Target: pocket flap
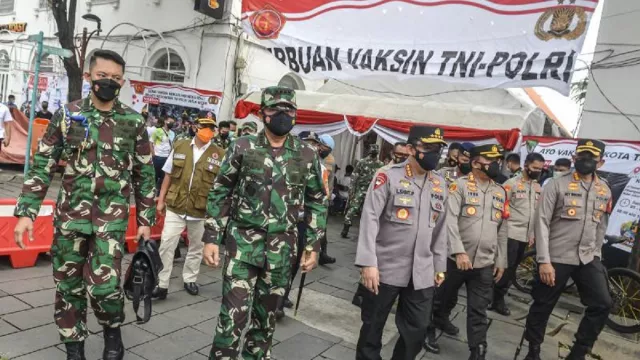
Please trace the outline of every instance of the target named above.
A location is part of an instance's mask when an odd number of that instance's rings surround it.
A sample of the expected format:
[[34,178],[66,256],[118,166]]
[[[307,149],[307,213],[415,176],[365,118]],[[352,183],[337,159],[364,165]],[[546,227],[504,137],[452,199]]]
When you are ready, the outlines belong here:
[[393,203],[395,206],[404,207],[410,208],[415,207],[415,201],[413,197],[405,195],[395,195],[394,198],[394,203]]
[[442,200],[431,198],[431,206],[434,211],[440,212],[444,211],[444,204]]
[[566,207],[570,207],[574,208],[579,207],[583,207],[583,200],[581,196],[564,195],[564,206]]

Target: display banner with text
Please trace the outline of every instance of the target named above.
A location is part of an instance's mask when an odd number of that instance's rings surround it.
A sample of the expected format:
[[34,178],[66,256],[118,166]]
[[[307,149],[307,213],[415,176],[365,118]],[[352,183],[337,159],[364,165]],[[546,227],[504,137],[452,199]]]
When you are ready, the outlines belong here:
[[222,92],[208,90],[189,88],[175,85],[137,81],[131,80],[130,83],[133,90],[132,98],[131,102],[134,109],[140,111],[147,105],[173,105],[188,108],[212,111],[217,117],[222,97]]
[[609,220],[608,226],[606,231],[607,235],[619,236],[623,236],[626,240],[622,243],[613,246],[631,253],[636,232],[634,232],[640,218],[640,172],[630,179],[617,201]]
[[400,77],[428,77],[447,81],[472,83],[484,88],[547,86],[567,95],[570,88],[570,78],[583,44],[588,26],[598,0],[299,0],[295,1],[243,0],[242,19],[245,30],[254,36],[280,61],[294,72],[302,76],[346,79],[370,75],[387,74]]
[[[640,143],[616,141],[605,141],[606,147],[604,154],[605,165],[599,170],[608,172],[632,176],[640,172]],[[522,162],[528,153],[535,152],[542,154],[546,161],[546,166],[553,165],[558,158],[567,158],[571,159],[575,152],[577,141],[576,139],[567,139],[536,137],[529,137],[525,136],[522,141],[520,150]]]

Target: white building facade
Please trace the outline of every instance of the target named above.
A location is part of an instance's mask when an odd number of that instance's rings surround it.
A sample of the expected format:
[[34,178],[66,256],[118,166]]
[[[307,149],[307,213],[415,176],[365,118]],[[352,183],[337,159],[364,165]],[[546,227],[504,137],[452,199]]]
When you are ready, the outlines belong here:
[[[240,23],[241,0],[228,0],[223,18],[217,20],[194,10],[195,0],[77,0],[75,32],[80,43],[84,27],[90,33],[96,29],[97,23],[81,18],[86,14],[94,14],[101,19],[101,33],[92,37],[88,44],[85,59],[89,58],[92,52],[101,48],[113,50],[121,54],[127,62],[126,78],[133,80],[178,86],[222,93],[217,117],[223,120],[232,118],[234,101],[249,91],[280,84],[303,90],[316,90],[323,82],[304,80],[293,74],[262,47],[256,44],[243,33]],[[56,23],[46,0],[0,0],[0,101],[5,102],[9,94],[15,95],[19,105],[26,100],[30,73],[34,72],[34,44],[28,41],[27,36],[43,31],[46,45],[59,47]],[[55,82],[66,75],[60,57],[50,56],[43,59],[42,72]],[[126,104],[128,96],[123,93],[121,97]],[[85,69],[89,66],[85,60]]]

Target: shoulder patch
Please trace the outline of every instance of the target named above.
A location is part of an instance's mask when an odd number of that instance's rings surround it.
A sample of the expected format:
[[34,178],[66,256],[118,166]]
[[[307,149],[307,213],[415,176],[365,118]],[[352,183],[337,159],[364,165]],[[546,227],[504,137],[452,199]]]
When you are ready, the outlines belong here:
[[388,180],[388,179],[387,175],[383,172],[378,172],[378,175],[377,173],[374,186],[374,190],[376,190],[385,184]]
[[458,187],[457,184],[458,183],[453,182],[455,183],[452,183],[449,187],[449,192],[452,193],[456,192]]

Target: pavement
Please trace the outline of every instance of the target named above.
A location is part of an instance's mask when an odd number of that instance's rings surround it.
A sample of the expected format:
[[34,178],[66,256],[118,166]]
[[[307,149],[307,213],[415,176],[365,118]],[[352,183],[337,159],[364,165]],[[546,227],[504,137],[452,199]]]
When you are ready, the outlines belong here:
[[[361,323],[359,309],[350,303],[360,276],[353,264],[356,250],[357,226],[352,227],[350,240],[340,238],[341,218],[331,217],[328,225],[329,253],[337,258],[336,264],[318,268],[309,273],[297,318],[288,310],[287,317],[277,324],[273,345],[272,358],[278,360],[355,360],[355,347]],[[147,324],[137,325],[130,302],[125,304],[126,320],[122,331],[127,352],[124,359],[137,360],[207,359],[211,344],[219,310],[222,292],[221,271],[203,265],[199,277],[200,293],[196,296],[189,295],[183,288],[181,277],[182,258],[174,263],[168,299],[153,302],[153,317]],[[49,256],[42,254],[34,268],[12,269],[7,257],[0,257],[0,359],[25,360],[65,360],[65,354],[53,321],[54,287]],[[488,333],[489,350],[487,358],[491,360],[511,360],[523,332],[524,320],[531,300],[529,295],[512,290],[507,300],[513,314],[508,318],[489,312],[490,321]],[[558,304],[549,322],[548,333],[543,349],[543,359],[560,359],[569,351],[563,346],[571,343],[583,310],[577,298],[568,295]],[[457,360],[469,358],[465,331],[466,313],[466,294],[464,288],[460,292],[459,302],[453,313],[453,322],[462,330],[456,338],[438,333],[442,351],[440,355],[421,353],[416,359],[438,359]],[[605,329],[594,349],[594,359],[608,359],[623,360],[640,358],[640,336],[624,336]],[[89,309],[88,325],[91,335],[86,342],[87,360],[100,360],[102,348],[101,329]],[[383,341],[382,359],[390,359],[398,335],[392,313],[386,324]],[[12,175],[4,171],[0,175],[0,197],[15,197],[19,191],[21,178],[6,180]],[[57,176],[47,198],[55,198],[59,180]],[[123,270],[128,266],[131,256],[127,255],[123,263]],[[298,290],[293,290],[290,298],[295,301]],[[518,359],[523,359],[527,351],[526,346]],[[294,288],[300,282],[296,278]]]

